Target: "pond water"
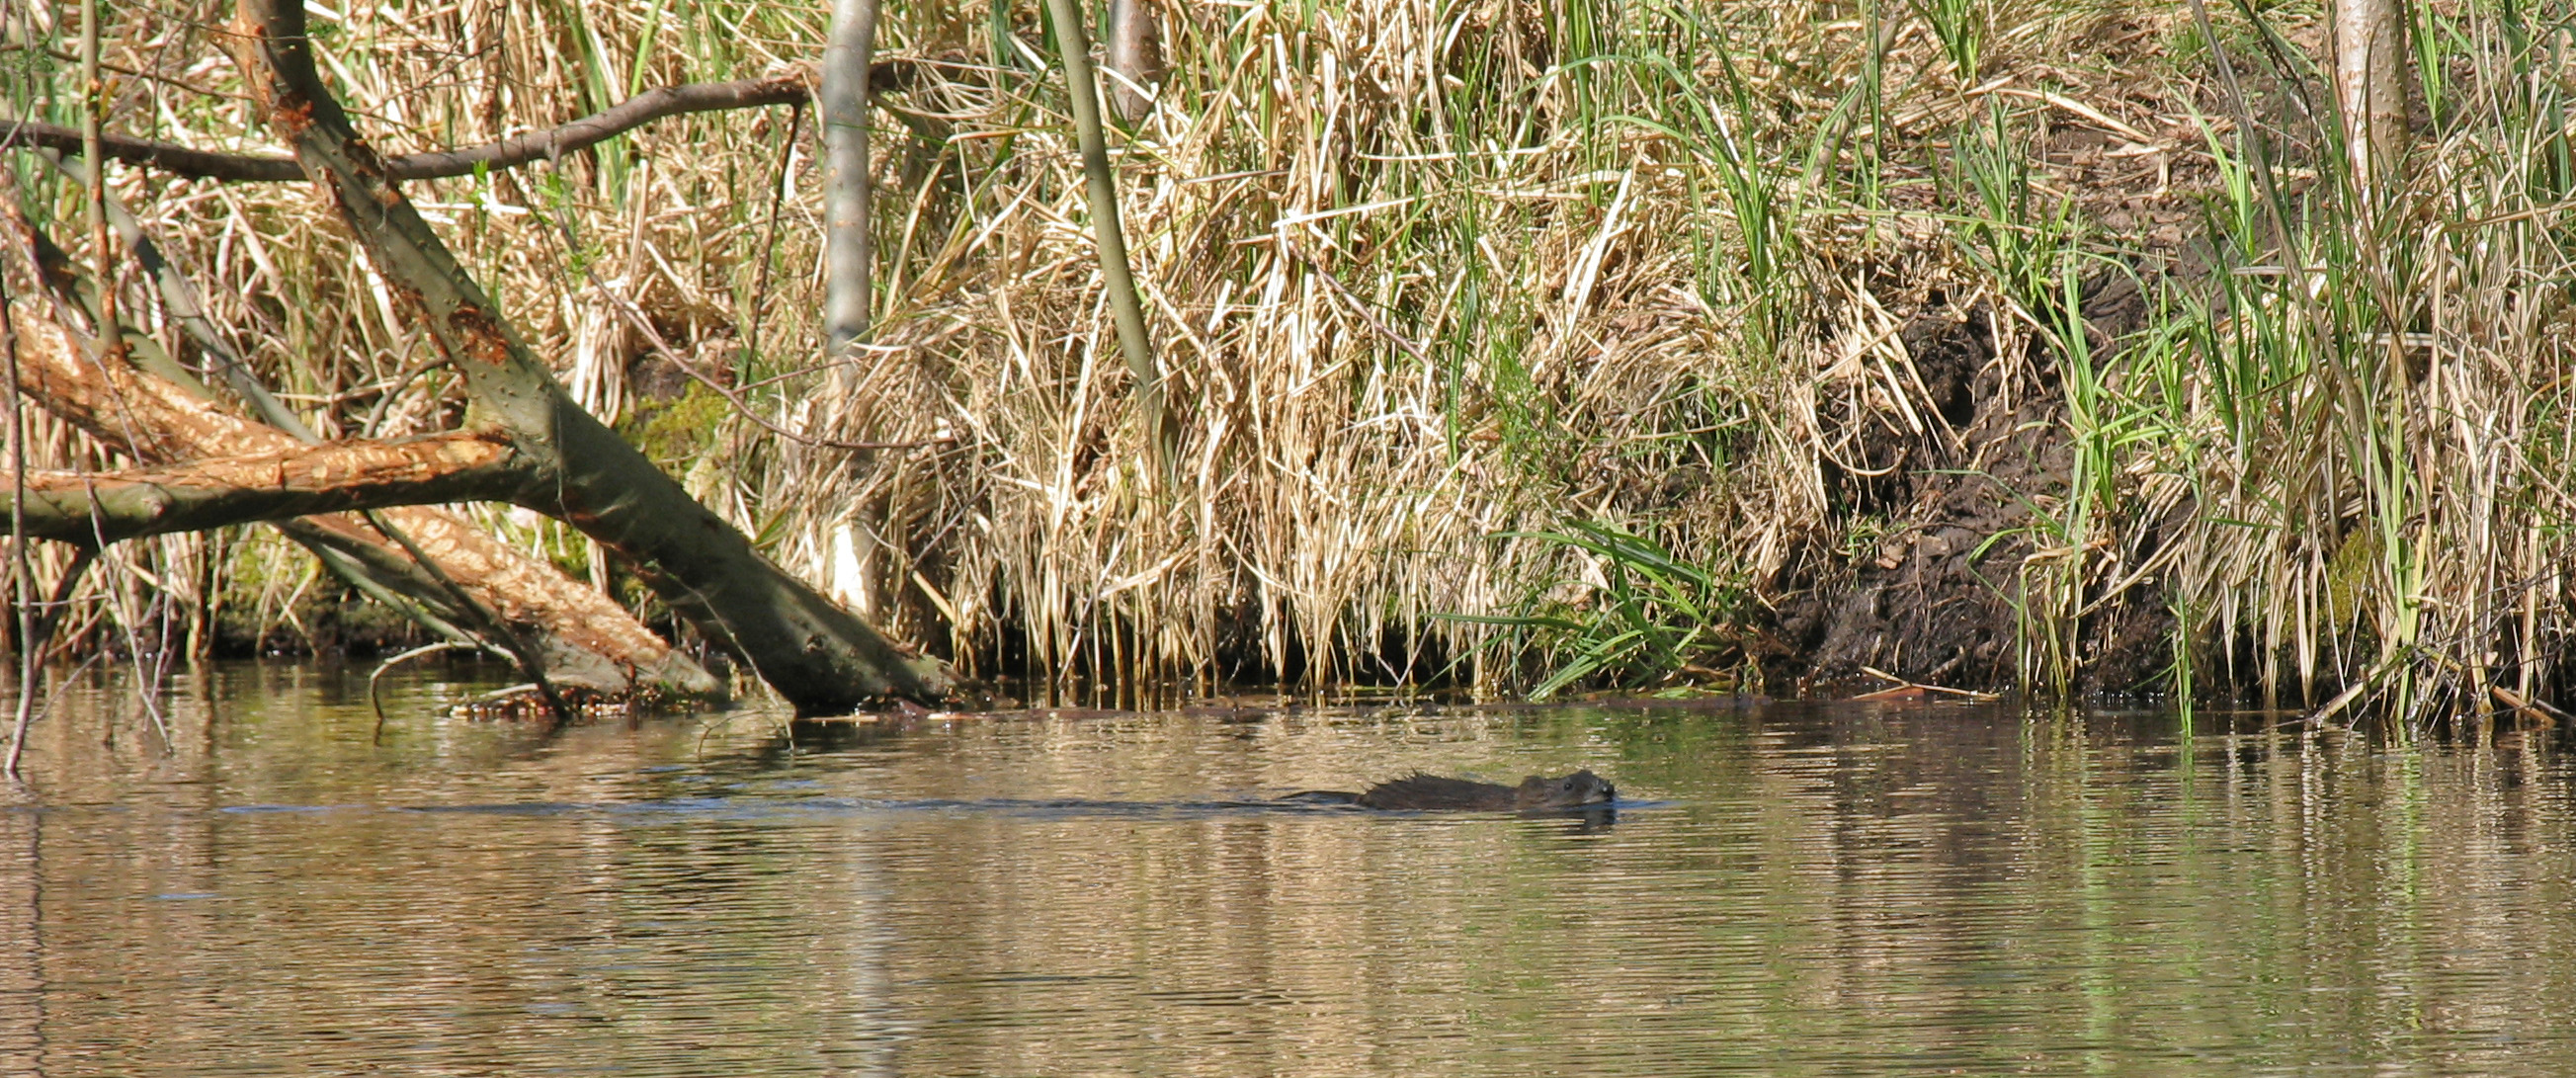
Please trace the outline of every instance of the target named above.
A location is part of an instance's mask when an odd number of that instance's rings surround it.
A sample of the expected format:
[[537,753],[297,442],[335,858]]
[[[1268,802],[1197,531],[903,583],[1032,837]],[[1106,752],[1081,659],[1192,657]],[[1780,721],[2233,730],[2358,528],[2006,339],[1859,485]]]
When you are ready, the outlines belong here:
[[[0,1074],[1387,1075],[2343,1074],[2576,1074],[2576,772],[2539,737],[2483,746],[2406,745],[2243,715],[2097,714],[2059,717],[1963,705],[1356,707],[1215,714],[1018,714],[877,730],[792,730],[756,711],[544,730],[448,717],[445,706],[482,687],[433,671],[390,686],[380,744],[360,667],[224,666],[163,702],[167,749],[127,688],[78,686],[31,740],[27,782],[0,812]],[[1616,820],[1233,806],[1304,788],[1357,786],[1418,768],[1507,780],[1588,766],[1619,784]]]

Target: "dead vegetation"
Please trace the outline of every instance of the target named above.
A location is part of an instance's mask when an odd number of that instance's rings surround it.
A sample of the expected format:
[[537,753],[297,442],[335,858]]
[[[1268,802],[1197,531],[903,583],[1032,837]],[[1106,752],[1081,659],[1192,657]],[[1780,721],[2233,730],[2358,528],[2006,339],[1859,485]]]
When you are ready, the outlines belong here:
[[[811,117],[790,108],[680,116],[533,167],[405,185],[584,403],[643,443],[699,497],[868,618],[983,675],[1023,668],[1053,682],[1437,680],[1525,688],[1608,636],[1681,617],[1629,567],[1562,537],[1578,522],[1645,537],[1728,594],[1725,632],[1676,637],[1690,653],[1597,670],[1596,681],[1766,688],[1873,667],[1926,683],[2066,689],[2253,688],[2339,705],[2369,694],[2418,711],[2553,694],[2568,664],[2569,340],[2565,86],[2540,27],[2440,4],[2415,186],[2355,213],[2296,58],[2314,42],[2312,9],[2213,10],[2214,44],[2178,9],[1995,0],[1886,5],[1368,0],[1343,6],[1166,5],[1153,107],[1113,141],[1130,244],[1178,427],[1177,467],[1159,475],[1102,297],[1078,166],[1036,4],[889,9],[876,50],[920,72],[878,98],[876,343],[851,378],[819,369],[819,219]],[[439,151],[565,123],[660,85],[770,74],[819,55],[822,6],[425,0],[315,15],[326,74],[389,153]],[[456,426],[454,386],[341,231],[301,185],[226,185],[120,168],[114,186],[205,282],[215,320],[317,431],[393,439]],[[201,9],[156,4],[114,11],[115,131],[208,149],[269,153]],[[265,542],[188,536],[120,549],[131,573],[204,581],[180,602],[273,610],[300,569]],[[24,5],[8,15],[9,102],[25,117],[70,119],[64,28]],[[487,513],[502,531],[605,584],[615,575],[578,535]],[[103,466],[97,449],[37,418],[36,461]],[[74,189],[27,169],[40,212],[77,220]],[[105,573],[83,609],[130,608],[135,577]],[[2211,75],[2220,56],[2246,76],[2243,101]]]

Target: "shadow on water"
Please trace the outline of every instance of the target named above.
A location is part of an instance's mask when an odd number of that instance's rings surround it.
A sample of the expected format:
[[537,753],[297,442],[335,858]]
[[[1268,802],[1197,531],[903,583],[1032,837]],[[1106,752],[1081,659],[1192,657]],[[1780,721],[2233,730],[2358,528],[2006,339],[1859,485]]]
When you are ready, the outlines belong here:
[[[1530,1059],[1573,1060],[1594,1074],[2299,1073],[2351,1069],[2430,1075],[2554,1075],[2575,1070],[2576,772],[2551,734],[2430,745],[2279,724],[2279,716],[2129,712],[2055,716],[1960,705],[1365,707],[1159,714],[1040,712],[882,726],[790,724],[760,712],[542,730],[456,720],[445,708],[485,687],[422,672],[396,686],[384,744],[348,675],[307,667],[232,667],[177,694],[166,753],[104,682],[39,731],[19,806],[0,815],[0,1072],[56,1075],[386,1070],[491,1073],[1526,1073]],[[1621,800],[1595,816],[1385,812],[1275,800],[1294,791],[1359,788],[1418,769],[1497,781],[1589,769],[1618,784]]]

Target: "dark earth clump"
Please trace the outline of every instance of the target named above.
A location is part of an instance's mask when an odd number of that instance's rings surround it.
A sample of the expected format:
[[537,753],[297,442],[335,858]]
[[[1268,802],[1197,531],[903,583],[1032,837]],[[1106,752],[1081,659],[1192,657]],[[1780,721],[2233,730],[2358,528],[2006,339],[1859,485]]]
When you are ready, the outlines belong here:
[[[1774,668],[1811,692],[1885,685],[1863,668],[1921,683],[1985,690],[2020,683],[2021,611],[2033,556],[2050,557],[2032,539],[2048,533],[2033,507],[2058,505],[2065,496],[2072,463],[2058,359],[2030,335],[1999,351],[1993,309],[1982,305],[1961,313],[1918,316],[1903,331],[1903,341],[1939,422],[1920,435],[1887,423],[1856,433],[1857,458],[1827,475],[1831,515],[1847,524],[1875,521],[1875,544],[1851,552],[1810,545],[1772,583],[1778,617],[1769,634]],[[2083,620],[2076,634],[2078,691],[2118,693],[2150,686],[2170,656],[2163,642],[2171,618],[2149,579]],[[2097,364],[2144,324],[2146,304],[2134,277],[2112,273],[2086,288],[2081,308]],[[2157,522],[2157,532],[2176,525],[2179,515]]]

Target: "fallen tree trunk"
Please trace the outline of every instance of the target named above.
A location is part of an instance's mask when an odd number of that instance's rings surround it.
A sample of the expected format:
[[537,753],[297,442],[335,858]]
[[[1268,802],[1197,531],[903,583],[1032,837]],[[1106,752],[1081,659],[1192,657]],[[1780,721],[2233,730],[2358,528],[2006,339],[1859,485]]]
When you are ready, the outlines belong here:
[[[451,638],[469,638],[479,631],[477,610],[489,612],[532,643],[551,679],[604,692],[708,697],[724,687],[703,668],[680,653],[604,595],[442,509],[422,505],[388,509],[382,517],[439,566],[439,573],[427,572],[398,542],[351,516],[321,516],[269,521],[369,594],[418,616]],[[303,444],[283,431],[230,414],[190,388],[140,371],[88,362],[74,338],[51,318],[18,317],[19,391],[111,449],[153,465],[238,454],[287,453]]]
[[[516,433],[494,426],[401,440],[336,442],[304,447],[276,431],[213,410],[165,380],[85,360],[62,328],[42,319],[21,319],[19,389],[91,434],[153,454],[179,454],[193,443],[180,432],[216,441],[218,430],[268,450],[109,473],[31,473],[24,500],[12,502],[25,519],[25,534],[94,548],[129,538],[263,522],[299,527],[315,543],[384,569],[391,555],[350,518],[315,514],[375,509],[422,514],[431,502],[501,501],[545,511],[568,512],[555,453],[525,453]],[[757,640],[780,640],[777,627],[803,618],[825,630],[872,632],[757,557],[743,536],[718,522],[721,531],[695,541],[738,570],[746,557],[762,570],[731,581],[710,580],[704,564],[647,576],[676,584],[673,606],[711,620],[704,625],[756,670],[797,672],[865,661],[816,647],[784,656],[743,647],[745,625]],[[802,713],[820,714],[891,694],[931,699],[946,687],[936,666],[903,656],[878,636],[895,672],[874,681],[773,680]],[[450,530],[435,523],[420,529],[423,552],[468,570],[492,569]],[[712,687],[705,673],[664,647],[662,664],[679,664]],[[648,549],[678,551],[685,543],[647,535]],[[789,591],[788,602],[763,607],[765,596]],[[597,519],[632,518],[624,509]]]
[[[123,538],[316,513],[461,500],[504,500],[563,519],[625,559],[664,601],[760,674],[803,714],[835,713],[881,697],[937,698],[949,685],[943,667],[916,658],[761,557],[741,532],[703,506],[567,396],[399,192],[387,168],[357,136],[314,70],[300,4],[242,0],[233,45],[256,104],[357,237],[391,292],[427,326],[432,341],[464,377],[476,429],[396,442],[347,442],[303,448],[281,432],[216,412],[175,384],[115,365],[89,364],[57,326],[49,339],[58,362],[21,370],[21,385],[81,427],[160,466],[103,475],[40,478],[20,504],[35,534],[94,546]],[[282,524],[308,544],[369,565],[390,561],[352,521],[318,518]],[[157,423],[134,423],[137,406],[154,412]]]
[[419,215],[318,77],[299,0],[239,0],[230,43],[256,106],[358,239],[376,270],[462,377],[480,423],[505,435],[528,473],[516,503],[563,520],[623,557],[667,603],[749,664],[803,714],[832,713],[881,697],[936,698],[950,685],[939,664],[907,655],[876,631],[759,555],[747,538],[570,399]]

